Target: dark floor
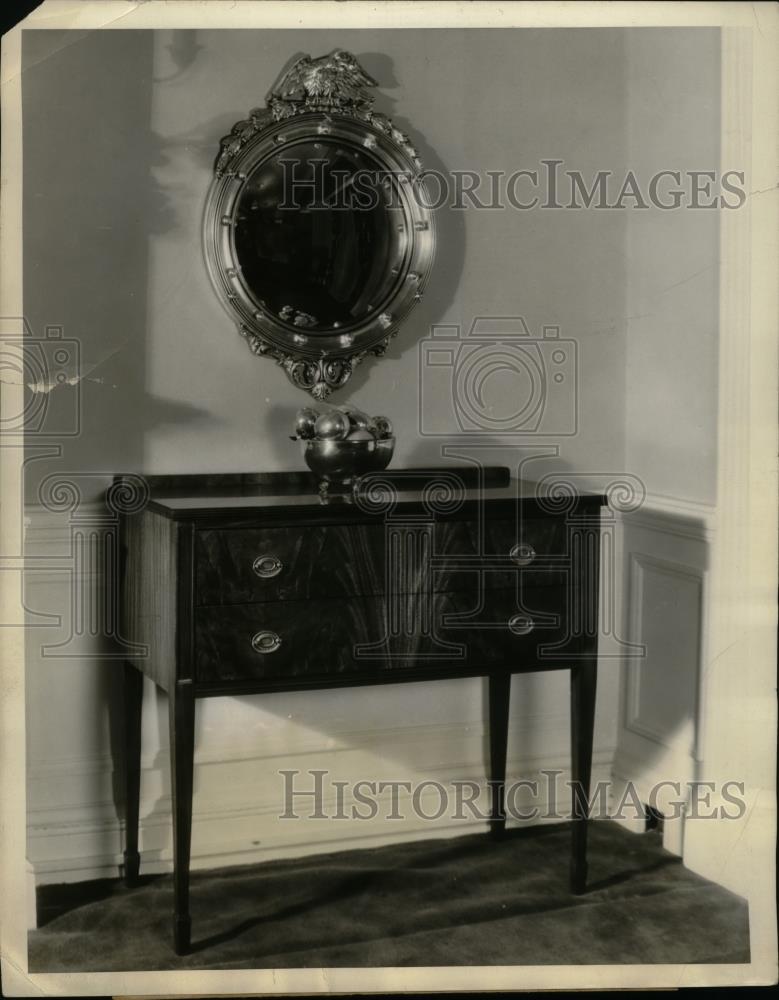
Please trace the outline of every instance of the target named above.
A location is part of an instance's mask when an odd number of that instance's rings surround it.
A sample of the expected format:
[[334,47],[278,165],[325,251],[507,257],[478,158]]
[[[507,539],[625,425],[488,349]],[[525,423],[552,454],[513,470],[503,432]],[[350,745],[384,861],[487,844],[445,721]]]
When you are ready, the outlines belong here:
[[250,968],[689,963],[749,962],[748,907],[744,900],[686,870],[678,859],[663,850],[658,832],[634,835],[606,820],[591,823],[589,890],[581,897],[571,897],[567,884],[570,830],[565,824],[514,832],[498,843],[481,834],[194,873],[192,880],[193,953],[178,959],[171,948],[172,877],[146,877],[132,890],[113,880],[39,889],[40,928],[29,935],[29,969],[34,972],[148,970],[184,968]]

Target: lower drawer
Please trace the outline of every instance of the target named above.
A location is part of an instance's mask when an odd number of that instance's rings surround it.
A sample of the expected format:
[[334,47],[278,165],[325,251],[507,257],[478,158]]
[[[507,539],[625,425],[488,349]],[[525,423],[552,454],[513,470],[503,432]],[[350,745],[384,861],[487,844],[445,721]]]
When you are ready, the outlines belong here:
[[569,636],[566,590],[544,587],[518,595],[515,590],[492,591],[479,596],[458,593],[338,600],[269,602],[261,604],[199,608],[195,615],[195,670],[198,683],[278,678],[306,678],[372,674],[377,671],[421,669],[435,671],[436,667],[472,669],[483,673],[504,665],[515,671],[570,666],[570,658],[593,646],[594,636]]

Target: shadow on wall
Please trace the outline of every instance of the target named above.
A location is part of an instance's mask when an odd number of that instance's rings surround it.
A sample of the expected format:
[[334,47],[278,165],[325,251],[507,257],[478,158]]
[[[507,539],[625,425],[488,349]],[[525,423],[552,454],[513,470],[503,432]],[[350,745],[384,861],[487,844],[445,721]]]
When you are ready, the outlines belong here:
[[[146,339],[150,235],[167,232],[177,224],[171,201],[154,178],[154,170],[166,161],[164,146],[151,130],[153,31],[76,33],[53,31],[23,33],[24,211],[25,316],[51,379],[64,375],[66,380],[46,395],[44,419],[27,433],[26,498],[35,503],[38,485],[48,474],[88,469],[96,474],[92,499],[101,491],[100,475],[116,469],[141,470],[146,432],[172,422],[187,423],[207,418],[206,412],[193,405],[161,399],[146,391]],[[51,333],[67,347],[67,357],[62,363]],[[191,57],[184,45],[182,65]]]
[[[33,506],[55,489],[53,478],[75,491],[79,503],[96,500],[115,471],[142,470],[147,432],[169,423],[191,423],[211,416],[196,406],[158,397],[147,390],[146,340],[150,235],[167,232],[178,224],[172,203],[155,179],[154,170],[166,162],[165,147],[151,130],[154,31],[80,32],[42,30],[22,33],[23,73],[22,91],[24,172],[23,213],[24,312],[38,364],[27,376],[54,386],[47,392],[29,392],[26,402],[24,493]],[[84,711],[81,726],[95,729],[96,740],[82,733],[85,745],[100,744],[108,730],[112,758],[121,759],[121,660],[110,657],[115,651],[92,636],[78,662],[91,679],[94,711]],[[124,798],[120,770],[114,769],[113,801],[121,811]],[[193,56],[190,37],[178,52],[180,68]],[[41,667],[31,644],[28,654],[29,670]],[[40,708],[44,716],[55,708],[44,698]],[[77,662],[52,658],[44,666]]]

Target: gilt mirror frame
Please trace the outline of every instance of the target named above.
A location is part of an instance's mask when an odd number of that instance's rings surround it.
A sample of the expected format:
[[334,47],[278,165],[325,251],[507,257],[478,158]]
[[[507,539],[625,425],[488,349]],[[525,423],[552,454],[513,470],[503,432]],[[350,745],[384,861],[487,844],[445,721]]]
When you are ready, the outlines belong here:
[[[247,119],[239,121],[221,141],[206,202],[203,230],[204,252],[209,275],[218,297],[255,354],[275,359],[295,385],[321,400],[345,385],[355,366],[369,355],[381,357],[411,308],[421,299],[433,261],[435,246],[434,218],[425,188],[422,164],[408,137],[385,115],[372,110],[373,98],[368,89],[378,85],[349,53],[339,50],[317,59],[302,55],[279,79],[266,99],[266,107],[252,110]],[[352,322],[330,324],[327,329],[312,329],[314,318],[288,304],[275,313],[244,277],[236,248],[239,202],[253,174],[282,152],[306,144],[326,154],[330,148],[374,164],[393,206],[390,221],[395,230],[392,258],[376,301],[366,305],[366,314]]]

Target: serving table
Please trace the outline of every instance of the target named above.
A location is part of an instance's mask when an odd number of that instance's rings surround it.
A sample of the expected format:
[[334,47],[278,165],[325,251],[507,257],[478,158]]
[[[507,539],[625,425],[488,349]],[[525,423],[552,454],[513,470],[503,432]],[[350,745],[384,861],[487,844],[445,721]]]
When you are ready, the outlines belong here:
[[132,885],[140,872],[138,841],[143,675],[168,694],[174,866],[174,948],[181,955],[190,949],[189,887],[195,707],[198,698],[484,676],[489,679],[489,779],[495,783],[490,828],[496,837],[506,829],[502,786],[505,781],[511,676],[530,671],[569,669],[574,813],[570,878],[573,893],[583,892],[586,881],[587,798],[590,782],[596,685],[600,510],[605,498],[594,494],[539,496],[532,485],[510,480],[507,468],[408,469],[366,478],[352,497],[322,504],[314,478],[306,473],[145,476],[148,495],[141,510],[121,516],[121,616],[123,637],[142,648],[125,662],[126,818],[125,881]]

